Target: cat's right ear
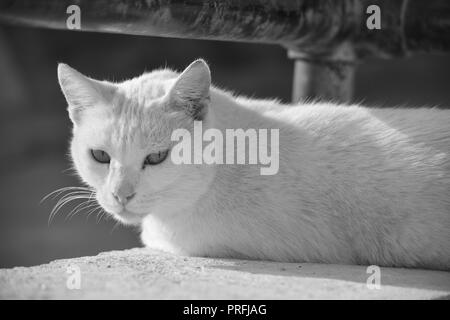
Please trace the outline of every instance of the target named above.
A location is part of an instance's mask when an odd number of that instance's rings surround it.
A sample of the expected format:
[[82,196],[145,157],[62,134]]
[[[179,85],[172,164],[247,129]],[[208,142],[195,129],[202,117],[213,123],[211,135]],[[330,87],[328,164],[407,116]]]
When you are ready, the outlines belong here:
[[68,110],[70,118],[74,124],[79,124],[83,110],[107,103],[111,96],[114,89],[113,86],[90,78],[84,75],[67,65],[59,62],[58,67],[58,78],[60,86],[68,104]]

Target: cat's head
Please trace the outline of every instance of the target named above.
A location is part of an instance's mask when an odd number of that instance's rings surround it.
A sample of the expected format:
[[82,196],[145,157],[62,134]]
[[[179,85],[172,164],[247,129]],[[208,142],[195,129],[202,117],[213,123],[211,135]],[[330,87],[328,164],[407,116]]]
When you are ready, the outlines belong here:
[[202,119],[207,122],[211,80],[209,68],[203,60],[196,60],[180,74],[170,70],[158,70],[121,83],[114,83],[91,79],[64,64],[59,64],[58,69],[59,82],[68,104],[68,111],[74,127],[71,145],[71,154],[75,168],[83,181],[95,190],[98,203],[109,213],[124,223],[137,224],[148,214],[157,211],[180,209],[195,199],[207,186],[205,173],[201,166],[175,164],[171,161],[172,133],[175,129],[182,128],[192,130],[194,120]]

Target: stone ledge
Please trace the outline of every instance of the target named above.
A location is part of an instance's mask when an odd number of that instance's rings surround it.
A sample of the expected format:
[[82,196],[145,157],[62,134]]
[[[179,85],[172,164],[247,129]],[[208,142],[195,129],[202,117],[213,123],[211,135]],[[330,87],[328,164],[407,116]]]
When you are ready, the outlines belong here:
[[[393,268],[381,268],[381,289],[367,289],[366,282],[368,275],[364,266],[352,266],[300,263],[282,263],[255,261],[182,257],[143,248],[129,250],[105,252],[95,256],[53,261],[48,264],[27,268],[0,269],[0,299],[193,299],[450,299],[450,272]],[[77,265],[81,272],[81,288],[77,290],[70,290],[65,286],[69,275],[66,268],[70,265]]]

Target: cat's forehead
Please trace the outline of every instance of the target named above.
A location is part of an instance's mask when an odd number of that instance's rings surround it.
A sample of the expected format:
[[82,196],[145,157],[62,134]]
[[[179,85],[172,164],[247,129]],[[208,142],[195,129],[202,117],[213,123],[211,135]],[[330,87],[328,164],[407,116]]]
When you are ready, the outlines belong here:
[[163,97],[167,92],[177,77],[178,73],[168,69],[162,69],[147,73],[140,76],[118,84],[120,94],[122,94],[127,99],[136,100],[134,101],[145,106],[146,102]]
[[108,135],[108,139],[112,145],[124,148],[137,145],[143,147],[165,145],[172,131],[171,122],[164,108],[164,102],[161,98],[165,96],[170,89],[178,74],[170,70],[158,70],[152,72],[122,83],[118,85],[119,89],[113,102],[113,109],[114,111],[107,127]]
[[143,112],[136,108],[120,114],[109,115],[105,114],[105,116],[99,115],[91,118],[87,125],[82,127],[81,134],[89,144],[92,144],[91,148],[95,148],[104,150],[117,156],[124,152],[147,151],[166,149],[170,144],[170,138],[173,130],[170,118],[164,116],[163,114],[149,113]]
[[133,146],[141,148],[154,147],[167,144],[172,131],[171,124],[171,120],[158,102],[153,102],[147,109],[133,104],[121,106],[121,112],[115,112],[112,118],[108,123],[107,128],[109,139],[112,144],[118,147],[128,148]]
[[164,98],[177,78],[178,73],[167,69],[165,70],[159,70],[144,74],[139,77],[117,84],[117,89],[111,102],[106,109],[106,114],[100,111],[98,114],[91,114],[98,125],[90,126],[95,128],[94,132],[90,133],[96,135],[95,140],[101,145],[109,146],[109,149],[124,150],[137,149],[156,149],[161,148],[170,144],[170,137],[174,128],[178,128],[179,122],[166,109],[166,102]]

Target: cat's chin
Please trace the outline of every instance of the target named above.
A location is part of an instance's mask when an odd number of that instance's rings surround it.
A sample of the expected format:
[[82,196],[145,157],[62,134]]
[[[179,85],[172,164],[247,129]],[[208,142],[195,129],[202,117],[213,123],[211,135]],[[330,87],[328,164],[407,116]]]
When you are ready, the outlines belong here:
[[112,214],[115,218],[116,219],[122,223],[128,225],[139,225],[142,221],[144,217],[143,215],[134,213],[125,209],[121,211],[113,213]]

